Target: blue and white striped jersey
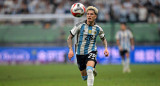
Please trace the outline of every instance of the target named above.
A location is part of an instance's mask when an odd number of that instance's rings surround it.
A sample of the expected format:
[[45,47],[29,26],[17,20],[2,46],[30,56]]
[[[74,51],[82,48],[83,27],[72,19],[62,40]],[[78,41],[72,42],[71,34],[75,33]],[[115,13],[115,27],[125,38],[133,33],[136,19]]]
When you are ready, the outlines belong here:
[[77,35],[76,51],[76,54],[79,55],[84,55],[88,54],[93,51],[97,51],[96,43],[96,39],[99,34],[100,39],[101,38],[105,37],[105,35],[102,28],[99,26],[95,24],[96,25],[92,26],[87,25],[86,21],[82,22],[81,22],[72,28],[70,32],[73,36]]
[[120,46],[123,48],[121,49],[125,49],[129,51],[130,51],[131,44],[130,39],[133,38],[133,35],[131,31],[127,29],[126,30],[122,31],[124,30],[119,30],[116,34],[116,40],[119,40],[120,44]]

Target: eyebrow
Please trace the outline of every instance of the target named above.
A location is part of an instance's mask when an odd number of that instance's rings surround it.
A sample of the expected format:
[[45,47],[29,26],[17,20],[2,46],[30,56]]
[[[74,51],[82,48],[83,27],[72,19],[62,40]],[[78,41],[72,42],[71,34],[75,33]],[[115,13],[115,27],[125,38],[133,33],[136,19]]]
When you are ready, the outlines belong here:
[[97,15],[94,13],[86,13],[88,14]]

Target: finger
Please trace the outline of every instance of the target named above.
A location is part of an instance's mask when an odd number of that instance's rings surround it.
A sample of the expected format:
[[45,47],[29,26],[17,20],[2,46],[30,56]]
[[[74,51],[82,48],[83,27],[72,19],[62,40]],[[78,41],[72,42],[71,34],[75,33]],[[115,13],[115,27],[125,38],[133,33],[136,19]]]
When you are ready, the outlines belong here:
[[69,60],[71,57],[70,53],[68,56]]
[[108,56],[107,52],[105,55],[106,56]]
[[71,53],[70,58],[74,56],[72,55]]
[[69,57],[69,60],[71,60],[71,57]]
[[107,53],[107,56],[109,56],[109,53]]
[[105,56],[107,56],[107,53],[104,53]]
[[106,52],[106,56],[109,56],[109,54],[110,53]]

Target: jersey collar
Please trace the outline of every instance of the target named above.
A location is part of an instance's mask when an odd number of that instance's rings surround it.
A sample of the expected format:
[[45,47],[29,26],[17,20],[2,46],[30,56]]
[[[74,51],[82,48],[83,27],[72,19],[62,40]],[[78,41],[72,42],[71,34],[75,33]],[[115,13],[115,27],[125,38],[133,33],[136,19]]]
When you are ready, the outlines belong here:
[[[85,20],[85,23],[89,26],[91,26],[87,24],[87,20]],[[97,24],[96,23],[95,21],[93,26]]]

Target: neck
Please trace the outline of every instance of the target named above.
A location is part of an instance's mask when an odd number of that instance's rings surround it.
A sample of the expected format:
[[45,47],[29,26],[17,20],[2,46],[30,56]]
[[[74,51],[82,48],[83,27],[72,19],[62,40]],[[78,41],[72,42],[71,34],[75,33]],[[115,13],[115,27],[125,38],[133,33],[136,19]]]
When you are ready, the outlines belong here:
[[120,30],[125,31],[127,29],[122,29]]
[[87,21],[87,24],[90,26],[92,26],[96,23],[93,21]]

